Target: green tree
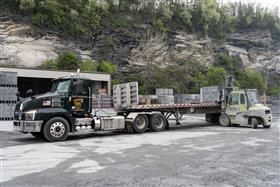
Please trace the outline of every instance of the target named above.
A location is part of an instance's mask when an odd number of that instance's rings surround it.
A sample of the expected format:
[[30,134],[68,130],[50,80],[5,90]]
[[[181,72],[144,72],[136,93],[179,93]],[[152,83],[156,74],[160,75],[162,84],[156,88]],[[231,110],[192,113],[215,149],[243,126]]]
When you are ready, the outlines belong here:
[[47,60],[42,63],[39,67],[39,68],[48,69],[58,69],[56,61],[52,59],[48,60]]
[[114,64],[106,61],[102,61],[102,62],[98,64],[97,69],[99,72],[104,72],[112,74],[115,74],[117,71],[117,65]]
[[78,67],[79,62],[76,55],[74,53],[70,52],[67,52],[60,54],[57,60],[57,65],[58,69],[69,70],[76,70]]
[[208,71],[207,75],[208,85],[222,85],[223,83],[223,79],[226,74],[226,72],[224,68],[222,67],[211,67]]
[[82,62],[81,61],[80,69],[81,71],[92,72],[96,72],[97,70],[97,64],[93,61],[89,59],[87,60],[86,60]]
[[246,89],[257,89],[260,94],[263,94],[265,88],[265,84],[264,79],[261,73],[255,70],[251,70],[247,69],[248,70],[245,70],[244,74],[240,77],[238,81],[240,85],[241,88]]

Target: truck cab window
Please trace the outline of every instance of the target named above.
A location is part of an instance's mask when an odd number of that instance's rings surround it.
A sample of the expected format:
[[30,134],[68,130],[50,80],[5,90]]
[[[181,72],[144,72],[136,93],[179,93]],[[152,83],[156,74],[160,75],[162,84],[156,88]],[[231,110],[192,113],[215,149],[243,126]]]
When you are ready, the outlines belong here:
[[58,93],[67,93],[69,89],[70,84],[70,80],[63,80],[61,81],[55,82],[52,88],[51,92]]
[[229,104],[232,105],[238,105],[238,103],[239,95],[237,94],[232,94],[230,97]]
[[73,90],[72,88],[73,93],[72,94],[76,96],[88,96],[89,92],[89,90],[87,86],[84,82],[85,81],[79,80],[74,80],[73,83]]
[[240,94],[240,104],[245,104],[245,95],[244,94]]

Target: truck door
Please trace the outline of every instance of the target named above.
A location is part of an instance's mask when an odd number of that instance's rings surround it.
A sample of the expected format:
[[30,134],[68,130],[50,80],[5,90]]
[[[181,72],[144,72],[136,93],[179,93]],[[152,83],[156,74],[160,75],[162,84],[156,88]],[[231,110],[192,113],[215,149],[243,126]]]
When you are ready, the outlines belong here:
[[91,104],[91,85],[90,81],[81,79],[75,79],[74,81],[73,79],[72,98],[72,113],[77,116],[84,116],[90,114],[92,109]]
[[246,125],[247,123],[247,118],[245,117],[246,115],[247,108],[247,104],[246,100],[245,93],[240,93],[239,96],[239,113],[238,111],[236,119],[238,124],[241,125]]
[[239,93],[232,93],[230,96],[228,105],[226,111],[226,112],[229,116],[232,124],[238,124],[237,115],[239,112]]

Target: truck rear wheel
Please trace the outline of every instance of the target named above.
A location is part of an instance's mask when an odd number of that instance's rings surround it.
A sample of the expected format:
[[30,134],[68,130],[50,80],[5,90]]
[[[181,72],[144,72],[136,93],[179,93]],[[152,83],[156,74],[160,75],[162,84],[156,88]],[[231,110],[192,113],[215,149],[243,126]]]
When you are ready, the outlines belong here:
[[65,140],[68,136],[69,132],[69,125],[67,121],[64,118],[60,117],[54,117],[47,121],[43,127],[43,134],[46,140],[52,142],[57,141],[61,141]]
[[148,119],[146,115],[139,115],[134,119],[133,124],[133,128],[135,132],[140,133],[145,132],[146,128],[147,130],[148,124]]
[[231,125],[230,119],[228,115],[224,113],[225,114],[221,114],[219,118],[219,123],[222,127],[223,126],[227,127]]
[[150,119],[150,123],[149,126],[151,130],[156,132],[161,131],[163,131],[165,129],[166,125],[166,121],[165,117],[161,114],[157,113],[158,114],[153,114]]

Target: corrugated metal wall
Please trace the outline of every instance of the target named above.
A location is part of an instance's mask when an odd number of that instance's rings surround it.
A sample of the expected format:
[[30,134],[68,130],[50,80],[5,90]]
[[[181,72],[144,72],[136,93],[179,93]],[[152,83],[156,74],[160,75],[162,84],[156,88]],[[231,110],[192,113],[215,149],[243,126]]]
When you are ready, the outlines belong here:
[[13,120],[15,105],[16,105],[18,88],[17,87],[17,73],[13,72],[0,72],[0,120]]

